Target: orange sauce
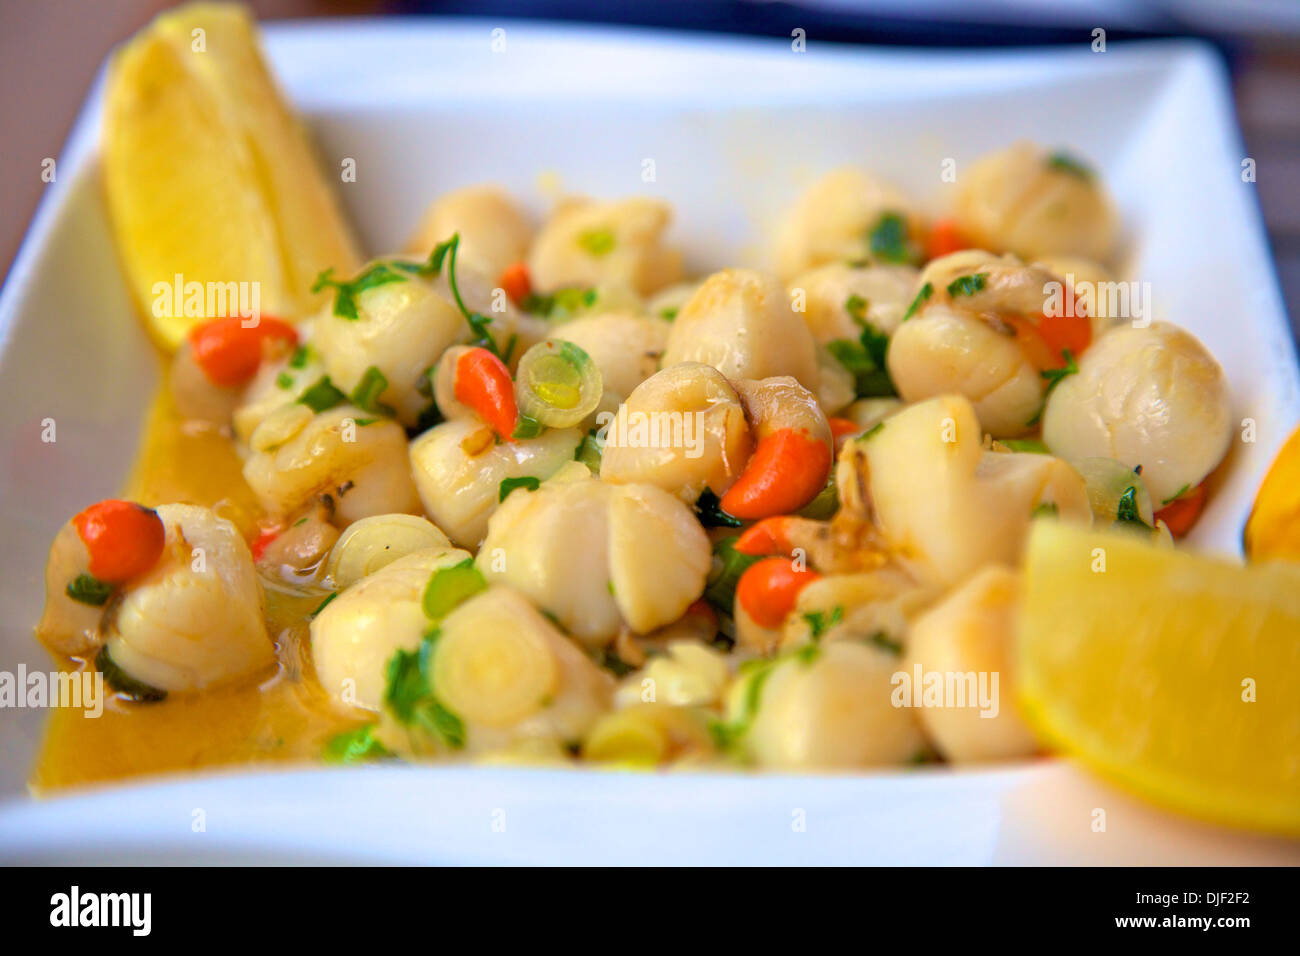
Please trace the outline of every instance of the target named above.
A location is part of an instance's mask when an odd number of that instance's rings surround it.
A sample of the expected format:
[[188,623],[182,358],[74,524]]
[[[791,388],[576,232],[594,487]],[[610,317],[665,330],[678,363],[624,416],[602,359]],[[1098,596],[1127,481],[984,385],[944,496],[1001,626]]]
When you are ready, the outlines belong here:
[[[304,597],[268,586],[268,630],[277,643],[277,667],[261,679],[191,694],[172,694],[158,703],[130,703],[110,695],[100,718],[87,718],[76,708],[52,708],[31,785],[38,791],[141,775],[254,762],[301,761],[318,759],[326,739],[357,724],[334,709],[313,675],[307,650],[306,614],[319,603],[319,596]],[[179,502],[210,506],[250,538],[262,513],[242,476],[241,462],[231,440],[217,430],[183,421],[176,411],[164,381],[149,413],[135,468],[123,496],[150,505]],[[84,662],[59,657],[57,666],[71,670],[84,669]]]

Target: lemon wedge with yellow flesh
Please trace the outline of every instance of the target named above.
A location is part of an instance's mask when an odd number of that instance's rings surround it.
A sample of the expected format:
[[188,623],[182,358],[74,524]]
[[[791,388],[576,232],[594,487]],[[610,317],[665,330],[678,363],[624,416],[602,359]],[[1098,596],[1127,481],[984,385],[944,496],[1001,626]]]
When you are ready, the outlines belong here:
[[1210,821],[1300,835],[1300,565],[1277,563],[1245,567],[1151,544],[1128,535],[1094,532],[1053,521],[1039,521],[1032,530],[1027,551],[1023,602],[1017,645],[1017,689],[1027,721],[1046,742],[1151,801]]
[[356,244],[317,164],[306,134],[276,88],[259,51],[254,23],[241,7],[197,3],[164,14],[122,48],[111,62],[106,92],[103,169],[109,212],[127,276],[156,339],[173,349],[201,316],[175,306],[174,286],[202,290],[205,307],[210,287],[226,297],[226,314],[235,314],[228,297],[243,283],[246,302],[255,289],[260,313],[293,320],[312,311],[322,299],[309,291],[318,272],[332,266],[342,275],[357,269],[360,259]]
[[1277,454],[1257,494],[1253,509],[1244,531],[1243,542],[1247,555],[1253,559],[1281,559],[1300,561],[1300,428],[1297,428]]

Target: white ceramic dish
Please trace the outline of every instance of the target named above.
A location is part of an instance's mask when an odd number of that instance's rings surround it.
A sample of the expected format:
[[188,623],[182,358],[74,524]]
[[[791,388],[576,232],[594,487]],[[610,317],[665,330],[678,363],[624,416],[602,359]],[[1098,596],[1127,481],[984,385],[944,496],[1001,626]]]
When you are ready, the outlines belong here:
[[[837,48],[811,38],[804,54],[785,43],[505,24],[505,50],[493,51],[493,23],[400,21],[272,25],[266,32],[268,51],[287,93],[312,124],[326,166],[356,159],[358,181],[341,187],[344,201],[370,251],[394,249],[433,194],[471,181],[496,180],[541,204],[537,174],[554,170],[567,188],[606,196],[645,192],[671,199],[678,211],[677,233],[697,269],[757,260],[757,238],[805,182],[836,163],[863,163],[937,203],[944,157],[959,164],[1020,136],[1070,148],[1097,163],[1124,211],[1136,276],[1151,283],[1157,314],[1187,326],[1206,342],[1227,369],[1239,417],[1256,419],[1256,443],[1237,445],[1224,482],[1197,531],[1198,545],[1233,552],[1255,487],[1300,410],[1295,361],[1251,186],[1240,181],[1241,152],[1222,68],[1205,48],[1183,42],[1007,53],[940,54]],[[1300,862],[1300,845],[1205,827],[1146,808],[1052,761],[1000,770],[813,777],[627,774],[458,768],[404,768],[227,773],[125,785],[37,802],[25,796],[43,713],[6,709],[0,722],[0,859],[34,861],[780,862],[977,863],[1028,862]],[[41,602],[41,572],[48,542],[69,513],[119,489],[133,455],[143,410],[155,383],[155,365],[117,269],[97,180],[98,87],[87,103],[0,299],[0,401],[1,669],[49,668],[30,632]],[[57,442],[40,441],[45,418],[56,420]],[[1106,832],[1091,829],[1097,808],[1107,810]]]

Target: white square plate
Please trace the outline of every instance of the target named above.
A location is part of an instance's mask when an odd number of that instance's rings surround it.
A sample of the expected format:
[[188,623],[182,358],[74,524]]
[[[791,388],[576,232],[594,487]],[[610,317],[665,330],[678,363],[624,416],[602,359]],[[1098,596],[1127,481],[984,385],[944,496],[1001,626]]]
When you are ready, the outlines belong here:
[[[1223,69],[1206,47],[1182,42],[1047,51],[938,53],[835,47],[811,38],[803,54],[778,41],[506,24],[505,50],[493,52],[491,23],[400,21],[269,25],[267,49],[287,93],[313,126],[327,170],[354,158],[358,180],[339,189],[368,250],[396,249],[431,196],[469,182],[495,180],[541,204],[537,175],[554,171],[567,189],[600,195],[655,194],[676,205],[676,233],[696,271],[757,260],[760,239],[802,186],[830,166],[852,162],[876,170],[928,201],[941,202],[940,163],[950,157],[959,165],[1022,136],[1077,152],[1097,164],[1123,210],[1135,277],[1151,282],[1157,312],[1199,335],[1226,367],[1238,416],[1256,419],[1257,442],[1236,445],[1224,482],[1197,530],[1197,545],[1235,553],[1253,491],[1300,411],[1294,355],[1251,185],[1240,180],[1242,158]],[[44,714],[8,709],[0,717],[0,859],[34,861],[296,861],[752,863],[1298,862],[1298,845],[1210,828],[1146,808],[1052,760],[984,772],[935,770],[852,776],[659,774],[417,767],[222,773],[116,786],[37,802],[24,796]],[[47,544],[69,513],[119,490],[133,456],[144,409],[156,382],[155,362],[118,270],[99,189],[96,150],[100,97],[97,86],[75,128],[50,189],[0,297],[0,528],[5,546],[0,562],[0,669],[49,668],[33,636]],[[1092,832],[1093,808],[1107,810],[1107,832]],[[39,439],[46,417],[58,423],[55,444]],[[654,182],[641,178],[645,160],[654,160]]]

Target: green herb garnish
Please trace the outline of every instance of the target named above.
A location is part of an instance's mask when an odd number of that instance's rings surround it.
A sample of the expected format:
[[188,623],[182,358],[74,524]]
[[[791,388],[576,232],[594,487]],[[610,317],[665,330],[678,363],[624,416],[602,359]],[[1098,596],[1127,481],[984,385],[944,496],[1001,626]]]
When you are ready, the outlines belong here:
[[314,619],[316,617],[337,597],[339,592],[336,591],[331,593],[311,612],[310,617]]
[[368,412],[394,417],[396,413],[392,407],[380,402],[378,398],[389,386],[387,378],[377,367],[372,365],[367,368],[351,395],[351,403]]
[[1117,506],[1116,522],[1123,524],[1134,524],[1151,531],[1151,527],[1141,517],[1139,507],[1136,500],[1136,486],[1130,486],[1119,498]]
[[141,702],[158,702],[167,698],[167,692],[147,684],[134,678],[116,664],[110,656],[107,645],[103,645],[95,658],[95,666],[103,675],[105,682],[116,692],[134,701]]
[[599,475],[603,458],[604,442],[598,435],[595,430],[584,436],[582,441],[575,450],[574,460],[584,463],[594,475]]
[[349,281],[343,281],[333,278],[333,268],[327,269],[318,275],[311,289],[312,293],[317,293],[328,287],[335,289],[333,311],[335,315],[352,320],[359,319],[357,297],[366,290],[395,282],[406,281],[406,277],[389,264],[382,262],[378,262],[369,266],[355,278]]
[[99,607],[104,605],[112,595],[114,589],[114,585],[96,578],[88,573],[81,573],[66,586],[65,592],[71,599],[87,605]]
[[487,583],[483,575],[475,566],[472,558],[468,558],[458,564],[440,569],[433,573],[423,594],[422,605],[425,615],[435,621],[439,621],[466,600],[487,588]]
[[907,241],[907,231],[906,224],[901,216],[894,212],[884,212],[868,233],[868,242],[871,255],[878,260],[897,263],[906,263],[912,261],[914,257],[913,251]]
[[423,637],[419,649],[412,652],[398,650],[388,662],[386,670],[386,685],[383,703],[399,723],[423,730],[451,749],[462,749],[465,744],[465,729],[462,720],[442,704],[432,690],[432,663],[440,633],[436,629]]
[[985,288],[989,273],[976,273],[958,277],[948,284],[946,288],[949,297],[955,297],[965,295],[973,295]]
[[503,502],[510,493],[517,488],[524,488],[535,492],[540,486],[540,479],[532,476],[523,476],[516,478],[506,478],[501,481],[499,487],[499,502]]
[[1090,167],[1076,158],[1064,152],[1059,151],[1050,155],[1047,160],[1047,164],[1050,168],[1066,172],[1085,180],[1090,181],[1094,178],[1094,173]]
[[315,412],[320,413],[336,406],[346,401],[347,396],[332,383],[328,375],[324,375],[300,395],[296,402],[306,405]]
[[1068,376],[1078,373],[1079,369],[1070,349],[1063,349],[1062,355],[1066,363],[1064,367],[1057,369],[1049,369],[1040,371],[1040,376],[1048,382],[1044,395],[1043,402],[1033,417],[1025,424],[1031,427],[1038,424],[1044,411],[1048,398],[1055,387]]
[[356,729],[338,734],[330,739],[325,745],[322,756],[326,762],[348,764],[390,759],[396,756],[374,737],[375,724],[371,723]]
[[615,246],[615,237],[612,231],[606,228],[601,228],[588,231],[581,234],[577,241],[579,246],[592,257],[602,257],[612,251]]
[[819,641],[824,634],[836,624],[840,622],[843,616],[843,607],[836,605],[828,615],[821,611],[806,612],[802,616],[809,625],[812,641]]
[[1044,454],[1050,454],[1050,450],[1040,439],[998,439],[999,443],[1014,452]]
[[727,513],[721,507],[719,499],[711,490],[706,488],[700,495],[695,505],[698,518],[704,527],[740,527],[744,524],[743,520]]
[[906,321],[915,315],[926,302],[930,299],[933,294],[934,289],[932,283],[927,281],[920,289],[907,310],[904,314],[901,321]]
[[1186,494],[1190,489],[1190,484],[1185,484],[1171,496],[1162,501],[1162,506],[1166,506],[1176,501]]
[[1031,519],[1035,519],[1039,517],[1057,517],[1059,513],[1058,505],[1054,502],[1041,502],[1031,511]]
[[512,433],[512,437],[518,439],[529,439],[539,436],[543,431],[545,426],[535,419],[522,413],[519,414],[516,426]]

